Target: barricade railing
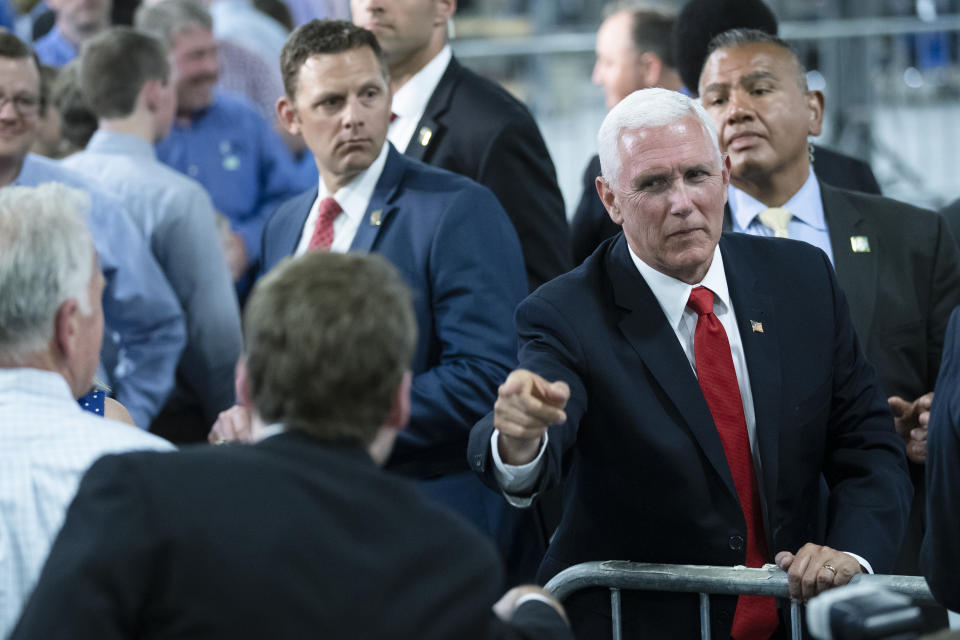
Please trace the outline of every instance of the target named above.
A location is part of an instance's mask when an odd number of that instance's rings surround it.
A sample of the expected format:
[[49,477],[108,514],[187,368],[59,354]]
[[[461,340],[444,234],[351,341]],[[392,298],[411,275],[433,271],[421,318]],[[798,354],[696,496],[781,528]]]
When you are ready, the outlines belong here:
[[[599,561],[579,564],[568,568],[554,576],[544,587],[562,601],[573,592],[586,588],[609,588],[611,595],[611,605],[613,640],[622,640],[621,606],[621,590],[637,590],[699,594],[701,639],[710,640],[710,595],[753,595],[789,598],[787,573],[772,565],[760,568],[657,564],[620,561]],[[923,577],[891,575],[861,575],[854,576],[852,582],[882,587],[909,597],[919,604],[936,604]],[[801,605],[797,602],[790,602],[790,634],[794,640],[801,640]]]

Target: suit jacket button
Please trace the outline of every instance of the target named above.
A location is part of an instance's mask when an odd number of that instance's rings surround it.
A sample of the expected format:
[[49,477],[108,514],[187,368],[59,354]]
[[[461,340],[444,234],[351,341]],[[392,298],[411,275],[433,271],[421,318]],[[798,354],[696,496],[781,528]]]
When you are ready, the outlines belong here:
[[728,545],[731,550],[738,551],[742,550],[744,547],[744,538],[738,535],[734,535],[729,537],[728,541]]

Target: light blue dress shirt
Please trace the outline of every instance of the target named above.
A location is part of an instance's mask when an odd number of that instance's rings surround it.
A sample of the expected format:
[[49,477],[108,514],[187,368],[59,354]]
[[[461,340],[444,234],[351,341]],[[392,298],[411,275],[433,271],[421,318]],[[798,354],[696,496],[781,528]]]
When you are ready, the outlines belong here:
[[34,43],[34,50],[41,62],[46,65],[56,67],[60,67],[64,66],[77,57],[78,51],[73,45],[66,41],[58,27],[54,26],[48,33]]
[[127,409],[139,427],[146,429],[163,406],[174,383],[174,373],[185,343],[186,334],[182,311],[168,282],[148,249],[144,237],[116,199],[90,183],[87,178],[36,154],[28,154],[14,185],[33,186],[49,182],[58,182],[86,192],[91,199],[88,222],[106,283],[103,298],[105,325],[104,345],[101,353],[102,363],[115,396]]
[[[788,223],[788,231],[790,238],[807,242],[823,250],[833,264],[832,246],[825,218],[819,184],[811,167],[807,179],[800,189],[782,206],[794,215]],[[769,207],[737,188],[731,182],[728,193],[734,231],[748,233],[752,235],[774,237],[774,231],[762,223],[757,216]]]
[[254,106],[244,97],[224,92],[216,94],[212,106],[194,114],[190,122],[178,120],[168,137],[156,145],[157,158],[163,163],[198,181],[208,191],[216,210],[230,220],[231,228],[243,238],[249,261],[253,264],[259,257],[262,230],[269,217],[282,202],[314,186],[314,182],[305,182],[302,172],[296,170],[291,156],[275,131],[256,111]]
[[238,304],[215,222],[213,206],[202,186],[159,162],[150,143],[136,136],[101,130],[94,134],[84,151],[69,156],[60,163],[98,182],[103,188],[119,197],[130,216],[147,238],[154,256],[170,283],[184,311],[188,333],[187,343],[178,368],[177,386],[168,406],[176,408],[201,406],[208,423],[213,424],[219,412],[235,404],[233,373],[242,348],[242,342]]

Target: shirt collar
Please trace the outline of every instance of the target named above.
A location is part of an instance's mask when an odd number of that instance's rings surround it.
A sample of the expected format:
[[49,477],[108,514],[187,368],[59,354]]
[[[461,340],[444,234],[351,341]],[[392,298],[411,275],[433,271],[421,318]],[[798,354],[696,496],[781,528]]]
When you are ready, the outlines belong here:
[[[58,372],[32,368],[0,368],[0,392],[16,392],[39,397],[50,397],[69,402],[67,406],[75,406],[80,409],[65,379]],[[28,403],[24,403],[26,409]]]
[[136,135],[105,131],[99,128],[88,143],[86,150],[92,152],[118,154],[147,157],[155,159],[156,157],[153,145]]
[[[362,219],[365,213],[377,183],[384,169],[390,145],[385,141],[377,158],[367,169],[359,174],[351,181],[336,191],[333,196],[337,203],[348,217],[352,220]],[[319,182],[317,203],[330,195],[321,175]]]
[[[793,216],[812,228],[822,231],[827,230],[819,185],[811,166],[807,179],[798,191],[783,205]],[[736,187],[731,183],[729,187],[729,201],[731,212],[735,219],[739,229],[747,229],[755,219],[757,215],[769,207]]]
[[679,327],[691,290],[697,286],[705,286],[715,294],[715,305],[720,305],[717,309],[718,314],[731,307],[728,288],[719,245],[715,247],[714,254],[709,269],[700,283],[692,285],[657,271],[638,257],[628,245],[631,258],[656,298],[671,327],[675,330]]
[[443,74],[446,70],[452,58],[452,50],[447,43],[435,57],[422,68],[394,93],[391,106],[392,112],[399,116],[420,119]]

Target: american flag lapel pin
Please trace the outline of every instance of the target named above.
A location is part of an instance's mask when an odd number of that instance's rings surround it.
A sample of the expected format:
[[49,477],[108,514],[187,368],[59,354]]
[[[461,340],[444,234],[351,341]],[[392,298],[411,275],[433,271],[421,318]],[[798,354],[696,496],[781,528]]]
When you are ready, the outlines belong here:
[[750,320],[751,328],[754,333],[764,333],[763,323],[754,320]]

